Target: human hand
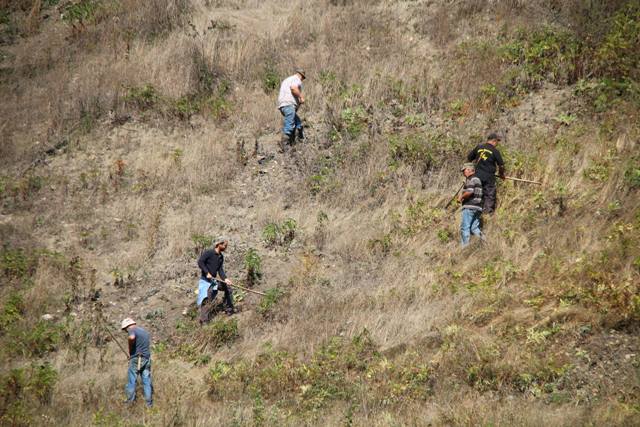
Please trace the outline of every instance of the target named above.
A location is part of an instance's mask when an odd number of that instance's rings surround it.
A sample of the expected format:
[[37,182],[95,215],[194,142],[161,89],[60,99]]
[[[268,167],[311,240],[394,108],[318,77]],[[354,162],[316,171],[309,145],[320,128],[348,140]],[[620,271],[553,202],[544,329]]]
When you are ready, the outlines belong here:
[[211,279],[214,277],[209,273],[207,273],[206,276],[207,279]]

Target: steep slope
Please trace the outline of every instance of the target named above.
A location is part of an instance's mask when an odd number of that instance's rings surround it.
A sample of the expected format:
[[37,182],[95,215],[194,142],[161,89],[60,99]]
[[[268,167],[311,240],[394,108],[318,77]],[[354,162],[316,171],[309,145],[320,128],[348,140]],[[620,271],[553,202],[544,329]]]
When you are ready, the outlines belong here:
[[[0,52],[3,141],[0,232],[2,242],[0,420],[7,425],[561,425],[632,425],[638,423],[638,338],[640,251],[638,85],[640,10],[634,2],[553,3],[484,1],[475,3],[362,1],[292,2],[155,0],[150,2],[85,0],[77,2],[21,2],[3,5]],[[444,206],[460,183],[459,165],[473,145],[494,129],[506,135],[501,147],[512,176],[542,181],[541,187],[501,181],[499,211],[485,221],[486,243],[459,249],[457,208]],[[269,294],[264,298],[237,290],[240,312],[230,318],[219,314],[209,327],[199,328],[194,316],[198,253],[217,235],[230,236],[227,271],[242,284]],[[117,324],[131,315],[154,334],[155,409],[123,406],[125,359],[108,330],[124,343]],[[280,116],[273,106],[276,86],[298,64],[311,74],[305,85],[307,141],[286,154],[277,149]],[[261,273],[251,285],[248,269],[259,264]]]

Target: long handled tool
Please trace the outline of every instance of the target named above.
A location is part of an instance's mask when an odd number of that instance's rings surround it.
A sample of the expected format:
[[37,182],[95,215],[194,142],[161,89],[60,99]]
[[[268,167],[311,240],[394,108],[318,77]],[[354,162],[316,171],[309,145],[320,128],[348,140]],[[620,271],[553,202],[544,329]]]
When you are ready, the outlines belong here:
[[101,319],[98,318],[98,322],[102,327],[111,337],[126,356],[129,358],[129,354],[124,348],[121,344],[112,333],[104,324],[101,320]]
[[[237,288],[243,290],[247,292],[254,293],[262,296],[266,296],[266,294],[262,292],[246,288],[239,285],[233,284],[231,285],[229,285],[229,286]],[[216,279],[213,279],[220,283],[227,283]]]
[[465,183],[463,182],[454,195],[448,202],[444,207],[444,209],[447,209],[456,198],[461,189],[463,188]]
[[[528,183],[534,184],[541,185],[543,184],[541,182],[523,179],[512,177],[507,177],[509,176],[503,178],[506,180],[509,180]],[[495,176],[499,177],[498,175]]]

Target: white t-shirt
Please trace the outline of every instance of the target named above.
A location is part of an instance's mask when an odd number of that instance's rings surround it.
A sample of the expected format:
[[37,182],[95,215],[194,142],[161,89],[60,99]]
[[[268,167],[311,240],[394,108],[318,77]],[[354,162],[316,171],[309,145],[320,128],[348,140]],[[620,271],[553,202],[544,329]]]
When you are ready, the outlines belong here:
[[291,87],[299,87],[302,91],[302,81],[298,75],[295,74],[282,81],[280,89],[278,99],[278,108],[291,105],[296,106],[298,105],[298,101],[293,95],[291,91]]

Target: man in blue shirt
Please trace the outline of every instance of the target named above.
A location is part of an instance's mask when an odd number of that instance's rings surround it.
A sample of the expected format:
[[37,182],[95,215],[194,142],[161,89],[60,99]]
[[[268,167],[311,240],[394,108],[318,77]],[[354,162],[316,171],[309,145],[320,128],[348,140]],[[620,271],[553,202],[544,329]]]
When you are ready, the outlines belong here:
[[128,335],[129,360],[128,377],[128,382],[125,389],[127,399],[127,403],[133,403],[136,398],[136,387],[137,377],[140,376],[142,382],[144,395],[147,407],[152,407],[153,401],[152,397],[153,389],[151,375],[151,363],[150,356],[151,338],[149,333],[141,327],[137,326],[136,322],[132,318],[127,318],[122,321],[121,326],[122,330],[126,331]]

